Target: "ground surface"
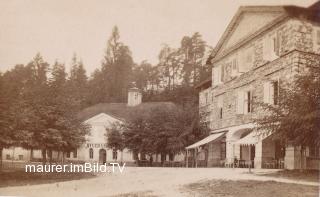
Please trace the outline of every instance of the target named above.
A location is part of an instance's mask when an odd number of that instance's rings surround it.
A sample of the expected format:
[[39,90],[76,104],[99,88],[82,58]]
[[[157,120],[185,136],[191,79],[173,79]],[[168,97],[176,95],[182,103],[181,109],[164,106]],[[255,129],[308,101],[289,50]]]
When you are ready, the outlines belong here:
[[54,183],[36,185],[4,187],[0,189],[0,195],[45,197],[45,196],[92,197],[107,197],[111,196],[122,197],[144,197],[167,196],[172,197],[187,196],[285,196],[290,194],[300,196],[318,196],[318,182],[302,181],[290,179],[277,176],[271,176],[270,173],[275,173],[275,170],[255,170],[250,175],[247,169],[208,168],[146,168],[141,168],[127,167],[122,174],[118,172],[113,174],[102,174],[94,178],[85,179]]

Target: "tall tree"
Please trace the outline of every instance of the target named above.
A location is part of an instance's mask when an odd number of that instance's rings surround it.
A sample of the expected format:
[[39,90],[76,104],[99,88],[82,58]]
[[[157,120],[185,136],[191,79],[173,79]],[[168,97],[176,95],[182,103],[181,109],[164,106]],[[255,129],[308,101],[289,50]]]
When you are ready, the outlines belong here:
[[70,94],[73,94],[73,97],[77,100],[80,109],[86,106],[87,90],[88,83],[87,80],[86,72],[84,68],[84,66],[81,60],[78,60],[76,55],[75,53],[72,59],[72,64],[70,72],[70,76],[68,81],[69,85],[69,90]]
[[118,29],[116,25],[113,29],[111,36],[108,41],[105,55],[103,61],[101,70],[104,80],[102,85],[105,85],[107,88],[108,100],[112,102],[122,102],[126,101],[128,87],[131,81],[131,74],[132,70],[133,62],[129,48],[123,43],[119,41],[120,37]]

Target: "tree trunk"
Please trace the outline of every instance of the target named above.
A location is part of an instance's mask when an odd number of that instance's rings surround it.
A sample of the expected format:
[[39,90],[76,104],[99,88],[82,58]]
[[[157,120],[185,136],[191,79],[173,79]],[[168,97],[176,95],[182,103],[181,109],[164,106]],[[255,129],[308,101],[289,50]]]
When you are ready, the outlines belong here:
[[304,168],[303,167],[303,162],[304,164],[303,159],[303,150],[304,150],[303,146],[300,146],[300,171],[302,172]]
[[52,162],[52,150],[49,150],[49,163],[51,166]]
[[121,150],[121,166],[123,163],[123,150]]
[[31,148],[30,151],[30,162],[32,162],[33,158],[33,148]]
[[42,149],[42,162],[43,166],[46,165],[46,149]]
[[2,161],[2,155],[3,149],[4,148],[0,147],[0,173],[2,170],[2,163],[3,159]]

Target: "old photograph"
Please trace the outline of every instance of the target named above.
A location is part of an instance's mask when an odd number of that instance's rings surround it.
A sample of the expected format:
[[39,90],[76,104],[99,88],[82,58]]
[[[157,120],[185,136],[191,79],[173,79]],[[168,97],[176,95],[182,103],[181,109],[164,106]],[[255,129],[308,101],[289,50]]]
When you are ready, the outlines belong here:
[[320,1],[316,0],[132,0],[0,0],[0,197],[227,197],[320,197]]

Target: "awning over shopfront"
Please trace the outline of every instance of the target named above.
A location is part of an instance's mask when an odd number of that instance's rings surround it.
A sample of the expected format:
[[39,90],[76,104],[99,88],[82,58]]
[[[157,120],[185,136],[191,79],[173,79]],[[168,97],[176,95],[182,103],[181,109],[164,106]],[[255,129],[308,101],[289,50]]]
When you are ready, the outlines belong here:
[[218,133],[214,133],[203,139],[185,148],[188,149],[193,149],[205,144],[206,144],[215,140],[216,140],[226,134],[224,133],[226,132],[222,132]]
[[271,135],[269,134],[264,133],[262,134],[258,134],[258,133],[253,131],[253,132],[250,133],[244,137],[235,142],[237,144],[249,146],[250,145],[254,145],[258,143],[260,141],[264,139],[269,136]]

